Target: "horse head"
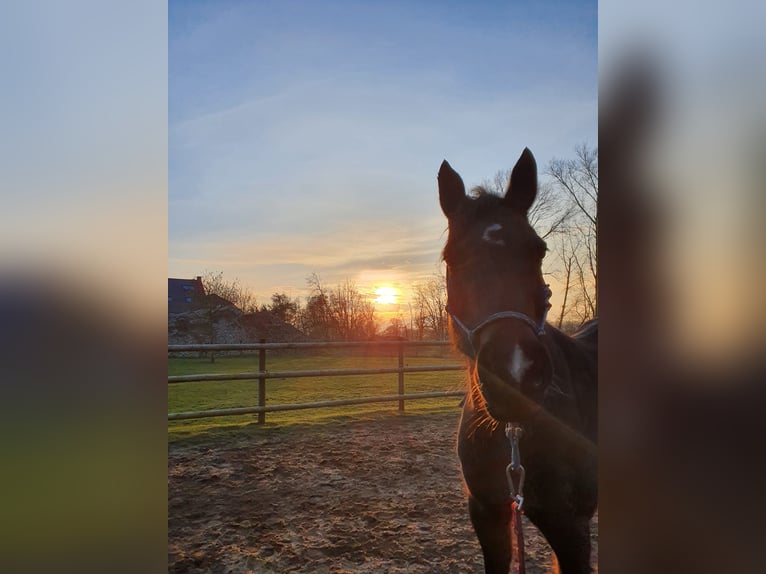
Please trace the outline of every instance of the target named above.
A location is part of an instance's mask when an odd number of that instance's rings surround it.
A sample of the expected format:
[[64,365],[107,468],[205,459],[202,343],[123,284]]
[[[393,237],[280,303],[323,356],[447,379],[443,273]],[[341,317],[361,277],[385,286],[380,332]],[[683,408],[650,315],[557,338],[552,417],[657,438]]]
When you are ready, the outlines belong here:
[[543,279],[542,264],[547,246],[530,225],[527,214],[537,195],[537,167],[533,154],[526,147],[512,171],[505,195],[499,196],[478,188],[468,197],[462,179],[445,160],[442,164],[438,176],[440,206],[448,220],[448,237],[443,253],[447,271],[447,292],[452,338],[459,350],[472,361],[471,399],[483,405],[491,416],[498,421],[524,421],[540,408],[551,388],[552,376],[551,361],[542,340],[550,292]]

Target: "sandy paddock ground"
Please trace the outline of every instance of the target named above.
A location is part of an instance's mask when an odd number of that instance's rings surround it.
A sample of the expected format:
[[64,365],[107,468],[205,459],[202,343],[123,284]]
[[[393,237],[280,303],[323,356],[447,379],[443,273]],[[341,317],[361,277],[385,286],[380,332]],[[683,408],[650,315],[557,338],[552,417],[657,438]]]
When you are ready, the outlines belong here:
[[[205,438],[174,441],[169,448],[168,571],[175,573],[478,573],[483,572],[481,552],[469,521],[455,448],[458,413],[446,415],[383,415],[380,419],[274,429],[248,429]],[[532,524],[525,520],[527,573],[551,572],[551,550]],[[595,564],[597,557],[597,519],[592,530]]]

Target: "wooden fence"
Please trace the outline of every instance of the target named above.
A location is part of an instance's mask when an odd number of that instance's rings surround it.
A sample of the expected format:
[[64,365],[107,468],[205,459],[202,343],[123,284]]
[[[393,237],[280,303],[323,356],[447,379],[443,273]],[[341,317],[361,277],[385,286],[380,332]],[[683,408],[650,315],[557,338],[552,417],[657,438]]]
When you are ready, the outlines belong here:
[[[404,347],[450,347],[448,342],[407,341],[349,342],[283,343],[267,343],[263,340],[256,344],[212,344],[168,345],[168,352],[207,352],[258,351],[258,371],[235,373],[168,376],[168,384],[176,384],[203,381],[258,380],[258,406],[252,406],[172,413],[168,413],[168,420],[179,420],[250,414],[258,414],[258,424],[264,424],[266,412],[282,411],[397,401],[399,410],[403,412],[405,401],[441,397],[463,396],[465,391],[451,391],[405,394],[405,373],[414,373],[463,370],[465,366],[460,364],[405,367],[404,362]],[[388,395],[316,402],[274,405],[266,405],[266,380],[276,378],[318,377],[390,374],[398,373],[398,392],[394,395]],[[266,353],[270,350],[299,349],[332,349],[337,348],[396,348],[399,366],[388,368],[285,371],[267,371]]]

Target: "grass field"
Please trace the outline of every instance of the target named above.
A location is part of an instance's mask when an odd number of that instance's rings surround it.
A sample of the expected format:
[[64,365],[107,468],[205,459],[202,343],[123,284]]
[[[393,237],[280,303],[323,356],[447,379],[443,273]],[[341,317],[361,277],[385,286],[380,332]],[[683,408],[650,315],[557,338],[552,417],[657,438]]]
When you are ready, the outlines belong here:
[[[393,394],[397,393],[398,374],[266,379],[266,405],[300,403]],[[178,383],[168,385],[168,412],[200,411],[217,408],[255,406],[258,402],[258,380]],[[321,354],[268,355],[267,371],[291,371],[325,369],[378,368],[397,367],[397,356],[351,356],[338,353]],[[391,402],[282,412],[266,413],[266,428],[298,424],[318,424],[355,418],[386,416],[397,412],[398,402]],[[168,375],[219,373],[236,373],[258,370],[258,356],[217,357],[213,363],[209,358],[169,358]],[[251,425],[257,421],[257,414],[176,421],[168,421],[169,440]],[[430,373],[405,373],[405,393],[463,390],[465,375],[462,370]],[[458,411],[458,397],[406,401],[405,408],[408,413],[416,413]],[[451,356],[405,356],[405,366],[444,365],[458,364],[459,360]]]

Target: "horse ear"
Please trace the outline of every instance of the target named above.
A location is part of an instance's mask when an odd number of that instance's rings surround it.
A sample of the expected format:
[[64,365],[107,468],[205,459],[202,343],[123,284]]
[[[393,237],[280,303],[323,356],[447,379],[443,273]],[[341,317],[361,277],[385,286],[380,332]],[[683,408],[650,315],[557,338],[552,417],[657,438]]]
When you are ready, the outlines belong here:
[[512,171],[505,197],[505,202],[513,209],[526,214],[534,201],[537,193],[537,165],[534,157],[531,151],[526,147],[515,165]]
[[452,169],[448,162],[444,160],[441,165],[438,175],[438,183],[440,204],[443,212],[448,218],[456,211],[459,206],[465,199],[465,186],[459,174]]

